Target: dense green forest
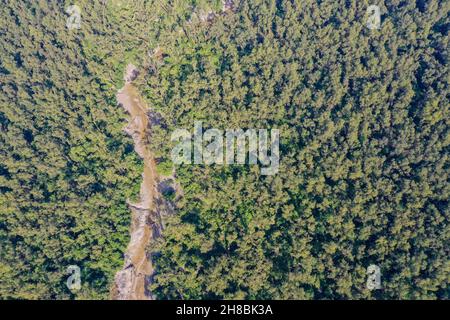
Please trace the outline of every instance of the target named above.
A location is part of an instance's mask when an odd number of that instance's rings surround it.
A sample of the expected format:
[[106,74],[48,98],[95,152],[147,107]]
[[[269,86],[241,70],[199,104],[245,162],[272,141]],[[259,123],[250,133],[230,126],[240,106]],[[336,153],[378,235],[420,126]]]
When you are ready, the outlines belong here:
[[0,89],[0,297],[4,299],[47,299],[76,297],[66,288],[66,268],[72,264],[81,268],[82,290],[76,293],[77,298],[108,298],[109,290],[114,274],[123,263],[123,253],[129,240],[130,214],[125,201],[138,193],[142,165],[134,152],[132,142],[123,132],[125,114],[117,105],[115,95],[121,84],[125,63],[140,55],[136,48],[143,50],[143,39],[137,37],[133,30],[141,28],[148,18],[134,15],[140,8],[131,9],[111,2],[107,5],[97,1],[77,1],[81,9],[81,29],[69,30],[66,26],[68,1],[3,1],[1,3]]
[[[115,94],[121,86],[125,64],[132,62],[142,70],[136,83],[153,113],[150,144],[159,166],[170,172],[171,133],[178,128],[192,129],[194,121],[202,121],[205,128],[271,128],[281,130],[279,173],[263,177],[257,165],[177,165],[175,177],[183,193],[175,202],[176,214],[167,218],[162,238],[147,247],[153,254],[156,271],[151,289],[158,299],[450,299],[449,158],[449,103],[448,38],[450,3],[444,0],[415,1],[273,0],[227,1],[228,7],[218,0],[153,0],[113,1],[0,0],[0,295],[0,299],[108,299],[114,274],[123,264],[125,248],[129,240],[130,213],[125,201],[138,193],[142,164],[123,130],[126,115],[117,105]],[[78,265],[82,272],[82,289],[74,294],[66,286],[68,265]],[[374,264],[381,268],[382,289],[370,291],[366,288],[367,266]],[[81,9],[81,29],[68,30],[66,7],[76,3]],[[373,30],[366,27],[367,8],[374,3],[381,8],[381,28]]]
[[[177,179],[183,187],[184,197],[178,204],[178,214],[171,218],[160,242],[150,246],[157,254],[154,291],[160,298],[323,299],[367,298],[426,299],[449,298],[450,263],[449,258],[449,195],[448,170],[449,132],[448,49],[449,1],[378,1],[382,14],[381,29],[372,31],[366,27],[368,1],[336,1],[298,0],[284,1],[252,0],[236,2],[235,12],[217,14],[211,22],[197,21],[188,2],[175,8],[162,7],[159,44],[166,56],[162,62],[156,61],[142,85],[150,105],[162,114],[164,120],[155,128],[152,146],[162,162],[169,161],[169,133],[176,128],[191,128],[197,119],[209,128],[278,128],[281,132],[281,161],[279,174],[272,176],[261,176],[258,166],[204,166],[182,165],[177,168]],[[366,287],[366,269],[372,263],[381,268],[382,289],[370,291]]]

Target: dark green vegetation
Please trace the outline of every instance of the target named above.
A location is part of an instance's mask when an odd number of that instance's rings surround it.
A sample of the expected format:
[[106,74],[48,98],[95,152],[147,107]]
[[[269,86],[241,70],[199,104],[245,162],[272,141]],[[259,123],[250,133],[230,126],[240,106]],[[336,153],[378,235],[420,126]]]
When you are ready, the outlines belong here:
[[[158,272],[151,290],[160,298],[303,298],[307,299],[340,298],[450,298],[449,221],[449,129],[448,50],[449,2],[444,0],[417,1],[269,0],[236,1],[236,11],[218,15],[210,22],[201,21],[206,11],[221,12],[221,1],[170,0],[76,1],[82,10],[82,29],[67,31],[65,10],[72,1],[0,0],[0,298],[40,299],[45,298],[107,298],[114,274],[122,264],[130,220],[125,201],[137,194],[142,166],[123,130],[125,114],[116,106],[115,93],[122,85],[123,68],[129,61],[141,66],[140,88],[148,103],[162,117],[155,122],[151,139],[160,172],[170,173],[170,134],[174,128],[192,128],[195,120],[203,120],[204,127],[281,129],[281,164],[279,174],[261,177],[258,166],[177,166],[177,177],[185,196],[176,203],[179,212],[168,220],[163,239],[149,248],[159,254],[155,263]],[[78,265],[82,272],[82,290],[74,295],[65,287],[67,265]],[[371,292],[366,289],[366,268],[372,263],[381,267],[383,289]],[[383,13],[381,30],[370,30],[365,27],[368,4],[379,4]]]
[[65,10],[71,1],[1,1],[0,44],[0,298],[41,299],[74,297],[66,287],[67,265],[78,265],[81,269],[82,290],[77,293],[77,298],[107,298],[114,274],[123,264],[123,253],[129,239],[130,214],[125,202],[127,198],[137,194],[142,166],[134,152],[132,142],[122,131],[125,116],[121,108],[116,106],[115,93],[122,85],[123,65],[142,53],[135,51],[144,41],[131,32],[147,20],[124,8],[116,8],[113,2],[106,6],[97,1],[76,1],[82,10],[82,28],[78,30],[67,30]]
[[[152,106],[163,115],[164,121],[154,130],[153,147],[162,161],[169,161],[170,134],[174,128],[192,128],[194,120],[202,120],[206,128],[279,128],[281,132],[281,168],[276,176],[260,176],[258,167],[240,166],[185,166],[177,168],[177,178],[184,190],[184,200],[178,204],[179,213],[169,221],[162,240],[152,249],[160,252],[156,265],[158,272],[153,290],[161,298],[316,298],[449,298],[449,194],[448,171],[449,131],[448,50],[449,1],[379,1],[383,15],[381,30],[369,30],[365,26],[368,1],[281,1],[253,0],[241,2],[236,13],[218,16],[211,24],[196,22],[188,5],[161,9],[158,43],[166,55],[164,61],[154,61],[154,69],[142,85]],[[380,265],[383,290],[366,290],[366,268],[371,264]]]

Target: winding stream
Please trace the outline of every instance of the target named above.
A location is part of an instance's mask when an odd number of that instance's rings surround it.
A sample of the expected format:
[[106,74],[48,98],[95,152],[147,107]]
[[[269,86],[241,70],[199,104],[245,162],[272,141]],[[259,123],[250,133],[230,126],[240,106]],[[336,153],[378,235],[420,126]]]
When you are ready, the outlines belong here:
[[147,146],[147,139],[149,128],[148,109],[132,82],[136,77],[139,71],[129,63],[124,77],[125,83],[124,87],[118,91],[117,96],[118,104],[123,107],[129,115],[129,121],[124,131],[133,138],[135,151],[143,160],[144,166],[139,198],[137,203],[127,202],[131,211],[132,219],[130,231],[131,237],[125,255],[124,267],[116,274],[112,294],[112,299],[125,300],[147,300],[153,298],[151,293],[147,290],[153,271],[152,262],[146,251],[146,247],[151,240],[161,235],[161,221],[157,206],[160,195],[158,191],[158,177],[154,160]]

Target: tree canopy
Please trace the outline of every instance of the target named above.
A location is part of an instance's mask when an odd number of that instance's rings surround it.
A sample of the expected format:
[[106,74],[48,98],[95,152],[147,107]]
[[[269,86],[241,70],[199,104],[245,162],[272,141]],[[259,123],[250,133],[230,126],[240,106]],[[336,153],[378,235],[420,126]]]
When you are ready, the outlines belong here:
[[[178,214],[170,219],[162,239],[151,247],[158,255],[155,263],[157,272],[153,289],[160,298],[226,299],[350,299],[371,298],[432,299],[449,297],[449,208],[448,160],[449,140],[448,42],[449,4],[444,1],[385,1],[380,3],[382,16],[380,30],[366,28],[368,1],[279,1],[256,0],[236,2],[235,12],[219,13],[209,22],[195,21],[195,9],[162,8],[159,43],[166,54],[164,61],[151,70],[142,87],[152,107],[162,114],[164,120],[155,128],[152,146],[162,162],[170,162],[170,133],[177,128],[192,128],[194,121],[200,120],[211,128],[278,128],[281,133],[281,161],[279,174],[264,177],[257,166],[209,166],[181,165],[176,167],[177,180],[181,183],[185,195],[178,204]],[[381,268],[382,290],[369,291],[366,287],[367,268],[372,263]]]
[[[155,277],[149,288],[158,299],[446,299],[450,298],[449,221],[449,125],[448,52],[449,2],[444,0],[415,1],[277,0],[221,1],[194,0],[76,1],[81,10],[81,28],[70,30],[66,25],[70,1],[42,0],[0,1],[0,86],[0,299],[107,299],[115,272],[122,266],[129,237],[130,212],[125,201],[138,195],[142,169],[141,159],[134,153],[132,140],[123,132],[126,114],[117,106],[116,91],[123,86],[123,71],[128,62],[139,66],[140,74],[135,83],[152,112],[150,147],[163,173],[174,171],[183,196],[171,196],[176,213],[164,220],[163,237],[147,246],[154,258]],[[191,129],[195,121],[202,121],[206,129],[280,129],[280,172],[265,177],[257,165],[172,165],[170,133],[179,128]],[[79,265],[82,275],[82,289],[75,293],[66,288],[67,266]],[[366,286],[368,266],[377,264],[381,272],[381,289],[370,291]],[[381,28],[367,29],[368,7],[374,3],[381,8]]]

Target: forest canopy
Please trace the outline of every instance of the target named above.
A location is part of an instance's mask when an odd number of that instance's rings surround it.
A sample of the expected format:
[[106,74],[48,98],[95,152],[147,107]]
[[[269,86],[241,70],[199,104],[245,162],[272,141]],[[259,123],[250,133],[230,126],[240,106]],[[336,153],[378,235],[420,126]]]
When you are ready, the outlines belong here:
[[[162,237],[147,246],[154,259],[155,275],[149,288],[157,299],[450,299],[449,158],[449,101],[448,38],[450,2],[443,0],[416,1],[280,0],[219,1],[191,0],[78,1],[82,20],[80,29],[67,30],[67,8],[72,1],[40,0],[0,1],[0,299],[108,299],[115,272],[123,265],[131,220],[126,201],[137,196],[143,166],[124,130],[126,114],[117,106],[116,91],[122,87],[124,67],[133,62],[141,70],[136,85],[154,115],[149,143],[161,173],[168,174],[173,170],[183,196],[171,196],[176,214],[166,218]],[[206,128],[280,129],[280,165],[276,175],[261,175],[258,165],[174,165],[171,161],[171,133],[178,128],[192,128],[195,121],[201,121]],[[68,265],[78,265],[82,271],[83,288],[74,294],[66,286]],[[381,290],[369,290],[366,286],[368,266],[377,264],[381,272]],[[367,28],[368,6],[378,4],[381,14],[380,29]]]
[[[448,43],[449,4],[445,1],[380,1],[381,23],[379,30],[366,28],[368,1],[237,1],[234,10],[216,13],[210,21],[196,19],[199,11],[175,1],[170,9],[161,7],[158,43],[166,55],[163,61],[155,61],[141,87],[152,107],[164,117],[153,129],[152,145],[161,162],[170,162],[170,133],[177,128],[191,128],[196,120],[211,128],[275,128],[281,131],[279,174],[264,177],[257,166],[176,165],[176,175],[184,193],[176,215],[171,217],[160,241],[150,246],[157,256],[155,263],[157,271],[152,289],[161,299],[356,299],[365,298],[388,299],[449,298],[449,200],[448,165],[449,138]],[[366,286],[368,265],[378,265],[381,271],[382,290],[369,291]]]

